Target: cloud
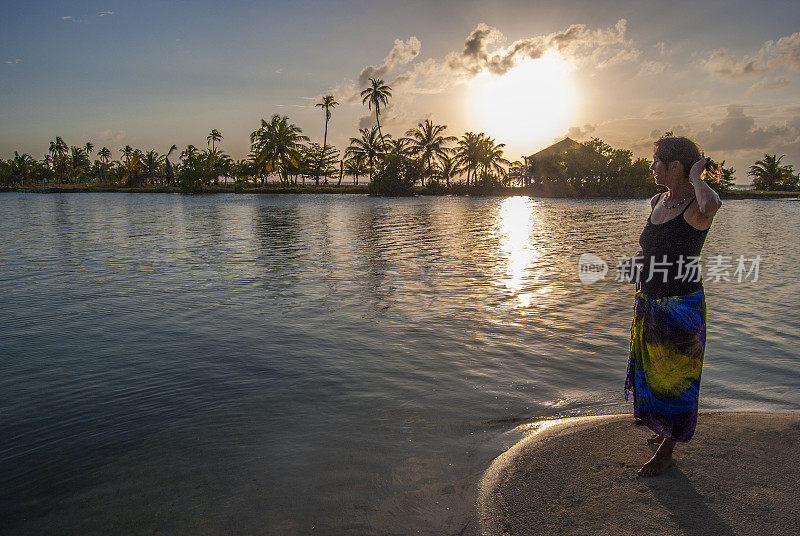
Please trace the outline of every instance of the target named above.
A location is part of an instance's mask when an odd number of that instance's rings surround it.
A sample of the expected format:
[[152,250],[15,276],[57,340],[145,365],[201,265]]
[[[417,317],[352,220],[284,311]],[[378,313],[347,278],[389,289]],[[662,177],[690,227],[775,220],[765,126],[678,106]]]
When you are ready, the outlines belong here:
[[704,67],[713,75],[719,78],[736,79],[759,75],[768,70],[763,57],[759,56],[752,58],[746,57],[740,60],[730,55],[725,48],[721,48],[714,51],[707,61],[704,63]]
[[[381,128],[384,134],[387,135],[386,127],[406,125],[410,118],[394,104],[390,102],[381,112]],[[358,129],[370,128],[376,125],[375,116],[374,112],[358,118]]]
[[461,52],[451,52],[446,59],[446,65],[456,73],[475,75],[485,70],[498,75],[506,73],[524,59],[538,59],[550,50],[555,50],[563,56],[578,62],[588,60],[596,67],[602,69],[622,62],[635,60],[640,54],[625,37],[627,20],[621,18],[613,28],[590,30],[583,24],[575,24],[560,32],[520,39],[506,47],[490,50],[493,46],[503,40],[503,34],[496,28],[481,23],[470,33]]
[[662,41],[655,44],[654,47],[658,50],[659,54],[660,57],[664,57],[669,53],[671,53],[671,50],[667,49],[666,43]]
[[506,47],[498,46],[505,38],[498,28],[480,22],[467,37],[462,50],[449,52],[442,60],[429,59],[419,62],[413,61],[418,57],[421,47],[420,41],[412,36],[405,42],[398,39],[380,66],[370,65],[363,68],[356,82],[346,81],[333,88],[333,94],[342,98],[342,102],[360,104],[359,90],[366,86],[370,77],[384,77],[397,67],[408,65],[405,71],[397,73],[388,83],[400,95],[436,94],[468,80],[485,70],[499,75],[503,74],[525,59],[538,59],[551,50],[557,51],[562,57],[599,69],[607,68],[620,63],[635,61],[642,54],[625,39],[626,20],[620,19],[613,27],[591,30],[582,24],[571,25],[563,31],[521,39]]
[[103,11],[98,14],[99,18],[100,17],[112,15],[116,14],[115,13],[114,11]]
[[9,64],[18,64],[23,62],[24,61],[19,58],[16,58],[12,60],[8,60],[4,63]]
[[[570,127],[567,132],[565,136],[575,139],[583,138],[588,137],[591,133],[595,132],[597,125],[586,123],[583,127],[577,126]],[[564,136],[562,136],[557,139],[563,139]]]
[[[354,80],[345,80],[323,94],[333,94],[342,104],[361,105],[360,91],[367,86],[369,78],[382,78],[393,89],[393,96],[390,103],[396,111],[391,117],[387,110],[382,111],[381,122],[383,126],[385,113],[387,125],[409,119],[401,110],[417,96],[441,93],[470,80],[485,71],[501,76],[526,59],[537,59],[553,51],[573,65],[589,69],[605,69],[618,64],[637,62],[642,54],[625,36],[627,21],[621,18],[613,27],[591,29],[583,24],[574,24],[561,31],[524,38],[503,47],[504,37],[500,30],[485,23],[479,23],[467,36],[461,49],[452,51],[439,58],[429,58],[423,61],[418,60],[421,48],[420,40],[413,36],[404,41],[398,38],[381,64],[365,66]],[[373,114],[366,114],[358,120],[359,129],[374,125]],[[661,66],[647,64],[650,72],[660,72]]]
[[615,53],[606,59],[602,58],[604,51],[602,48],[598,48],[593,55],[597,57],[598,61],[596,62],[595,66],[600,69],[606,68],[624,62],[632,62],[638,59],[641,54],[641,51],[637,49],[620,50]]
[[768,40],[754,56],[745,56],[740,59],[728,53],[725,48],[716,49],[704,63],[704,67],[714,76],[725,79],[738,79],[757,76],[773,69],[786,68],[793,70],[800,70],[800,31],[781,38],[776,42]]
[[744,112],[744,107],[739,105],[728,105],[726,116],[720,121],[712,123],[709,128],[698,132],[695,136],[699,144],[710,151],[742,151],[753,150],[774,152],[776,146],[784,146],[800,143],[800,116],[791,119],[784,124],[774,124],[763,127],[757,127],[755,119]]
[[666,64],[656,61],[646,60],[641,63],[640,68],[636,76],[653,76],[662,73],[666,68]]
[[772,79],[763,79],[758,82],[754,84],[746,91],[746,95],[750,95],[760,89],[771,89],[771,90],[784,88],[790,85],[789,79],[785,77],[779,77]]
[[394,46],[389,53],[384,59],[382,64],[378,66],[370,65],[363,68],[359,76],[358,81],[359,87],[367,87],[370,78],[381,79],[385,77],[395,66],[407,64],[414,60],[419,54],[421,49],[421,43],[417,37],[412,36],[405,42],[398,38],[394,42]]
[[122,130],[114,131],[110,129],[105,130],[97,133],[95,137],[98,143],[107,142],[119,142],[126,138],[126,131]]

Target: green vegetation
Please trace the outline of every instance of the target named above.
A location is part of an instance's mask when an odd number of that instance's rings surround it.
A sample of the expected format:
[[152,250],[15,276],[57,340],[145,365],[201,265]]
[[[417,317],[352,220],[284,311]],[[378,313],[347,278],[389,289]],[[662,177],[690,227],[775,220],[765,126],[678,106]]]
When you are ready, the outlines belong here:
[[780,162],[785,155],[780,156],[765,154],[763,159],[756,161],[750,168],[747,174],[753,177],[753,187],[758,190],[773,191],[792,191],[797,190],[799,178],[791,165],[781,165]]
[[[314,105],[324,111],[323,144],[313,143],[288,117],[275,114],[250,134],[250,155],[236,162],[219,147],[225,137],[215,128],[206,136],[207,148],[202,151],[190,144],[180,152],[176,163],[169,159],[177,147],[173,144],[164,155],[153,149],[145,151],[125,145],[116,161],[110,148],[100,147],[93,160],[94,145],[88,141],[83,147],[68,146],[61,137],[55,137],[41,161],[15,151],[13,158],[0,161],[0,188],[56,188],[60,191],[178,191],[186,193],[213,192],[321,192],[336,191],[382,195],[444,194],[467,195],[509,195],[520,194],[557,197],[648,197],[660,190],[652,178],[649,159],[634,159],[631,150],[615,149],[596,137],[582,144],[567,138],[519,162],[509,162],[504,156],[505,145],[482,133],[466,132],[460,138],[447,134],[447,126],[426,119],[400,137],[382,133],[380,119],[393,93],[383,80],[370,78],[370,85],[361,92],[362,103],[375,112],[375,127],[361,129],[342,152],[326,142],[333,109],[339,104],[332,95],[325,95]],[[732,189],[735,171],[723,164],[720,179],[707,178],[708,185],[725,197],[760,197],[798,189],[798,176],[791,165],[781,165],[781,157],[766,154],[748,170],[756,190],[743,193]],[[341,185],[345,175],[352,178],[353,186]],[[366,176],[369,185],[358,184]]]
[[633,160],[632,151],[613,148],[599,139],[594,138],[587,143],[575,143],[564,150],[533,158],[531,163],[533,182],[533,190],[549,196],[592,197],[606,196],[611,197],[641,197],[654,195],[660,189],[653,181],[649,160],[641,158]]

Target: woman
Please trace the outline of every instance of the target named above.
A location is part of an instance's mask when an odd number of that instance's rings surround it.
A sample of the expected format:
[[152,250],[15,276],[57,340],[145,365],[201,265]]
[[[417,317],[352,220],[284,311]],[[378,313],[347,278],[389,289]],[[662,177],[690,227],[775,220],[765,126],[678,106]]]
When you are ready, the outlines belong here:
[[689,441],[694,433],[697,417],[699,388],[706,338],[706,307],[702,279],[696,264],[714,216],[722,204],[720,198],[702,179],[702,173],[717,174],[720,168],[712,161],[703,158],[696,144],[687,138],[670,136],[659,139],[654,145],[653,170],[657,184],[667,187],[668,191],[651,198],[651,213],[639,240],[642,256],[635,298],[625,395],[633,391],[634,417],[655,432],[648,441],[660,445],[654,455],[637,473],[646,477],[660,475],[673,464],[672,454],[676,443]]

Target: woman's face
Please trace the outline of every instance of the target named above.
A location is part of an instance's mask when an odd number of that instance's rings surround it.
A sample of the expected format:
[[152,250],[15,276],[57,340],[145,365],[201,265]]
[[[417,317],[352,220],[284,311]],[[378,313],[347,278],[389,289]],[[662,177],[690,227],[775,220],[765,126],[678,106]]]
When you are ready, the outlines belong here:
[[650,168],[653,171],[656,184],[665,185],[665,180],[667,177],[667,170],[668,166],[663,162],[660,161],[654,152],[653,161]]

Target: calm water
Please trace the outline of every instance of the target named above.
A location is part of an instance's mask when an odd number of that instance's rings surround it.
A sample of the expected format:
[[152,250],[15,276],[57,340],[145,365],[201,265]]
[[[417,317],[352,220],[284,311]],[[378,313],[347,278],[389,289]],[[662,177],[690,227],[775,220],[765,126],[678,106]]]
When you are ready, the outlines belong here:
[[[478,529],[471,507],[475,480],[495,456],[522,436],[518,425],[541,418],[631,411],[622,397],[634,287],[614,280],[616,256],[633,254],[650,207],[646,201],[461,198],[376,199],[359,196],[205,196],[109,194],[44,195],[0,193],[0,364],[0,516],[5,534],[111,534],[302,534],[471,533]],[[708,237],[703,255],[761,256],[758,282],[707,282],[708,342],[701,394],[701,408],[800,409],[797,322],[800,201],[726,201]],[[577,258],[588,251],[612,263],[606,279],[588,286],[578,281]]]

